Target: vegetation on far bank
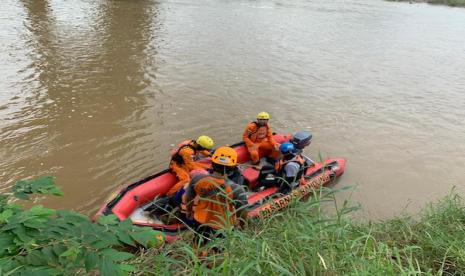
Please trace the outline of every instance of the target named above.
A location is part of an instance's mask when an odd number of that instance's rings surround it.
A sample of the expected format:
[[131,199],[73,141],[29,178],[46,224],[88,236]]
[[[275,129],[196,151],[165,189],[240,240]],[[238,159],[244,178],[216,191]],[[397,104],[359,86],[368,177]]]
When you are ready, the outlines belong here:
[[396,2],[401,2],[420,3],[425,3],[441,5],[445,5],[455,7],[465,7],[465,0],[389,0],[387,1]]
[[[461,274],[465,269],[465,205],[462,199],[454,194],[429,207],[416,219],[406,216],[385,221],[364,223],[351,220],[350,214],[358,208],[346,202],[339,207],[334,199],[337,190],[320,190],[308,201],[294,203],[286,210],[269,219],[251,222],[243,231],[225,231],[226,238],[213,240],[205,247],[196,249],[191,243],[193,233],[185,233],[181,240],[169,245],[163,245],[158,231],[132,226],[129,221],[117,222],[114,217],[104,217],[94,224],[86,217],[71,211],[57,211],[39,206],[23,209],[12,202],[12,197],[26,198],[32,193],[60,193],[48,179],[40,179],[40,185],[33,181],[22,182],[8,195],[3,195],[0,204],[0,275],[85,275],[99,270],[102,275],[122,275],[130,273],[137,275],[184,274],[269,275],[319,274],[332,275],[355,274],[375,274],[392,275],[405,274],[448,275]],[[334,205],[336,212],[329,214],[321,210],[329,204]]]

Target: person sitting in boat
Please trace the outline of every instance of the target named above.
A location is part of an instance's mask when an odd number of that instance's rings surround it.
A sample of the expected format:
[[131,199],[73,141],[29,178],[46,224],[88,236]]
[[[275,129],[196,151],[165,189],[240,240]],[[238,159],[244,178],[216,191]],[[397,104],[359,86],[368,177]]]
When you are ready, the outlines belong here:
[[279,145],[273,138],[272,130],[269,124],[270,115],[266,112],[260,112],[257,116],[257,120],[248,124],[243,134],[243,140],[246,145],[252,160],[252,165],[258,165],[260,162],[259,149],[269,152],[269,156],[275,159],[279,156],[279,150],[278,152]]
[[243,188],[226,177],[237,165],[237,153],[233,148],[227,147],[220,147],[213,153],[212,160],[212,171],[209,173],[201,173],[193,176],[190,182],[185,188],[185,192],[182,197],[182,210],[186,223],[192,225],[200,235],[207,238],[213,234],[218,230],[235,225],[239,217],[239,223],[245,221],[246,215],[245,207],[247,204],[247,197]]
[[203,135],[197,138],[197,140],[188,140],[181,143],[172,151],[171,159],[169,168],[177,177],[179,181],[167,192],[166,196],[172,196],[176,194],[182,187],[190,181],[190,177],[189,172],[196,169],[207,169],[210,165],[205,163],[201,163],[197,162],[200,157],[207,157],[211,155],[209,151],[214,147],[214,141],[210,137]]
[[302,155],[302,151],[296,151],[294,144],[289,142],[286,142],[280,145],[280,151],[282,154],[282,158],[278,160],[275,164],[275,172],[277,177],[277,183],[282,193],[287,193],[293,188],[299,185],[304,179],[304,175],[307,168],[313,164],[313,161],[306,157]]

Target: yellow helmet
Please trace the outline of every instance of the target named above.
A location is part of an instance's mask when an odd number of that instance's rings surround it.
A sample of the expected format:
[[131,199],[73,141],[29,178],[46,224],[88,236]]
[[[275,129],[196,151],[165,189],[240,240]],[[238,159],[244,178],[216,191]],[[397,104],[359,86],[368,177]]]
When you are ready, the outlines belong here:
[[197,144],[206,149],[212,149],[214,145],[214,141],[209,136],[201,135],[203,136],[199,136],[196,141]]
[[257,114],[257,119],[262,119],[269,120],[270,118],[270,117],[269,113],[265,112],[261,112]]
[[221,165],[232,167],[237,165],[237,157],[238,157],[237,153],[233,148],[224,146],[217,149],[216,149],[212,156],[212,162],[216,164]]

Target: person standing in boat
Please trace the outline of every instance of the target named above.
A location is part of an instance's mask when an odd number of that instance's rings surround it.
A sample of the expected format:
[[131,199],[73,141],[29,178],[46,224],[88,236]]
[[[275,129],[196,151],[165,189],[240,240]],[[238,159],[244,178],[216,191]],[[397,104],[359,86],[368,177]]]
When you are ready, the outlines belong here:
[[258,165],[260,162],[259,150],[265,151],[269,153],[269,156],[275,159],[279,156],[279,150],[278,152],[279,144],[273,139],[273,135],[271,127],[269,124],[270,115],[266,112],[260,112],[257,116],[257,120],[248,124],[243,134],[243,140],[245,143],[249,152],[253,165]]
[[212,169],[210,173],[203,173],[195,175],[185,189],[185,193],[182,197],[182,211],[186,219],[185,222],[194,226],[199,235],[198,237],[208,238],[218,230],[230,227],[235,226],[239,219],[240,224],[244,222],[247,215],[245,209],[247,202],[247,197],[243,187],[235,183],[226,177],[237,167],[237,153],[233,148],[227,147],[220,147],[213,153],[212,160]]
[[197,162],[200,157],[208,157],[211,155],[209,151],[214,147],[214,141],[210,137],[203,135],[197,138],[197,140],[188,140],[181,143],[172,151],[171,159],[169,168],[177,177],[179,181],[167,192],[167,196],[172,196],[176,194],[182,187],[190,181],[190,177],[189,172],[193,170],[200,169],[205,169],[211,166],[209,164],[201,163]]
[[277,183],[282,193],[287,193],[304,181],[305,172],[307,168],[313,165],[313,161],[306,157],[302,155],[302,151],[295,151],[294,143],[286,142],[280,145],[280,151],[282,154],[282,158],[278,160],[275,164],[275,170],[277,177],[278,175]]

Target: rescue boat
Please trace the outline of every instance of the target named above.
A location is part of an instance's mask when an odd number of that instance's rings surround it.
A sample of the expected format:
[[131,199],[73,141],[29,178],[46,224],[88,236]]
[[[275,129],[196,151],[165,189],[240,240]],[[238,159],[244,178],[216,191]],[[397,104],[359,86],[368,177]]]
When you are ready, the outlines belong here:
[[[316,162],[311,166],[307,168],[304,176],[306,181],[285,194],[280,193],[277,187],[259,188],[258,179],[261,171],[255,166],[250,165],[250,157],[245,144],[241,142],[230,146],[235,149],[238,154],[239,171],[245,180],[248,196],[248,217],[262,219],[270,216],[274,213],[287,207],[291,201],[310,195],[316,189],[329,184],[337,177],[342,175],[345,169],[345,160],[340,158],[330,158],[320,162]],[[114,191],[98,211],[94,217],[114,214],[120,221],[130,218],[135,225],[149,227],[164,232],[168,242],[175,240],[179,232],[186,229],[186,225],[179,221],[167,224],[151,213],[146,211],[148,205],[163,197],[174,184],[178,181],[175,175],[167,169]],[[306,142],[304,138],[289,134],[274,134],[275,142],[282,143],[290,141],[295,142],[303,148]],[[260,152],[260,156],[265,156],[265,152]],[[211,162],[206,158],[204,162]],[[266,162],[264,157],[261,162]]]

